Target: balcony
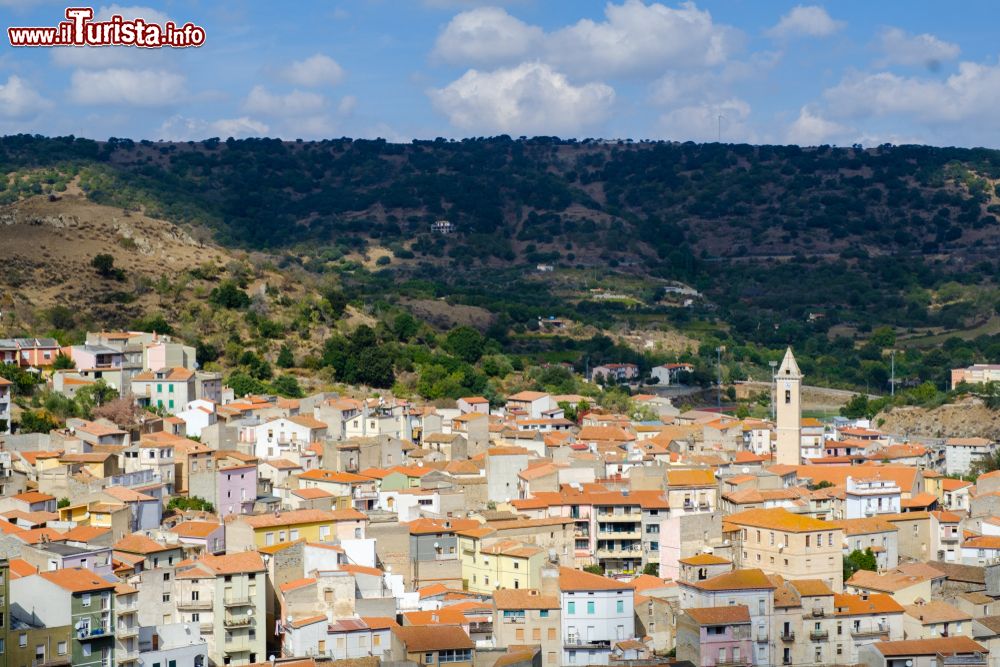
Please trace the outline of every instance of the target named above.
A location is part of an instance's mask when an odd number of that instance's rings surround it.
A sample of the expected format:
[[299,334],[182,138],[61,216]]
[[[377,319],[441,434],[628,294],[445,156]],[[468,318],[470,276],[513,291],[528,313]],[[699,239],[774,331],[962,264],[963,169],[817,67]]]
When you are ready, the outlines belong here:
[[809,635],[811,641],[826,641],[829,637],[829,632],[826,630],[812,630]]
[[825,610],[821,607],[813,607],[811,613],[812,617],[820,618],[825,616]]
[[884,624],[875,625],[863,628],[855,628],[851,630],[851,635],[855,637],[869,637],[882,636],[888,634],[889,630],[888,626]]
[[630,559],[641,560],[641,551],[630,547],[622,547],[620,548],[600,548],[596,550],[596,555],[599,558],[620,559]]
[[600,512],[597,516],[598,521],[603,522],[625,522],[640,523],[642,518],[641,513],[604,514]]
[[943,543],[955,543],[959,542],[959,536],[956,534],[947,534],[940,537],[940,541]]
[[598,539],[607,540],[612,540],[616,539],[620,540],[625,539],[629,539],[636,540],[641,539],[642,535],[640,531],[636,530],[637,531],[598,531],[597,535]]
[[755,642],[768,642],[769,640],[768,632],[762,628],[758,628],[755,637]]
[[177,605],[178,609],[185,610],[207,610],[212,608],[213,604],[211,600],[199,600],[190,599],[188,600],[178,600]]
[[214,630],[214,623],[199,623],[199,629],[202,634],[213,634]]
[[252,604],[248,595],[236,595],[225,598],[224,605],[228,607],[245,606],[249,606]]
[[224,620],[224,624],[226,628],[245,627],[252,625],[253,620],[251,616],[246,615],[244,616],[227,616]]
[[610,649],[611,645],[611,640],[589,640],[575,636],[569,636],[564,641],[564,647],[569,648],[599,648]]
[[970,654],[945,656],[938,654],[939,665],[948,666],[981,666],[985,667],[988,663],[985,655],[978,653],[972,653]]
[[589,540],[590,535],[589,531],[586,531],[578,529],[574,531],[574,537],[579,538],[588,538]]
[[121,639],[125,639],[130,637],[134,637],[138,635],[139,625],[132,625],[130,626],[119,626],[116,631],[117,638]]
[[780,639],[783,641],[795,641],[795,632],[790,630],[784,630],[781,632]]
[[99,628],[83,629],[77,629],[76,638],[81,641],[89,641],[101,639],[110,636],[108,628],[98,627]]
[[493,622],[472,622],[469,626],[469,630],[470,634],[492,634],[493,630]]

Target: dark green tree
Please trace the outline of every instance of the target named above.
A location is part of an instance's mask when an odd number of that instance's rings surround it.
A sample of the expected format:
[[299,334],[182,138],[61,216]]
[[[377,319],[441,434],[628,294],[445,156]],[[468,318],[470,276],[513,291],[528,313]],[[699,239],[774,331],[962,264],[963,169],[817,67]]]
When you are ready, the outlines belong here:
[[282,375],[272,381],[271,386],[275,393],[290,398],[301,398],[304,394],[296,378],[291,375]]
[[279,368],[291,368],[295,366],[295,361],[292,350],[288,344],[283,344],[279,351],[276,362]]
[[469,326],[461,326],[451,330],[447,335],[444,346],[448,352],[469,363],[475,363],[482,356],[485,340],[479,332]]
[[115,261],[113,255],[102,253],[93,257],[91,261],[91,266],[96,269],[97,273],[102,277],[106,278],[113,277],[115,272]]
[[53,369],[58,370],[72,369],[75,368],[75,362],[67,355],[60,351],[55,358],[52,365]]
[[239,309],[246,308],[250,303],[250,298],[233,280],[226,280],[210,292],[209,297],[210,303],[228,309]]
[[877,559],[871,549],[868,548],[863,551],[857,549],[853,551],[847,556],[844,557],[843,574],[845,582],[849,577],[859,570],[877,571],[878,567]]

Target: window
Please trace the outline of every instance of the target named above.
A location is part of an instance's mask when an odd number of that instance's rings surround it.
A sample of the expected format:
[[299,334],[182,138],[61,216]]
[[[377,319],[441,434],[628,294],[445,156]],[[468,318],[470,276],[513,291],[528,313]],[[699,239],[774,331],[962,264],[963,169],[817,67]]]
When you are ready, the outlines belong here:
[[810,548],[811,536],[807,534],[805,537],[805,544],[806,548]]
[[785,404],[790,404],[791,402],[791,390],[786,389],[785,392]]
[[588,615],[592,615],[596,613],[595,605],[595,601],[588,601],[587,604],[587,613]]
[[157,392],[160,393],[162,392],[162,384],[157,383]]
[[191,616],[191,622],[199,622],[200,620],[200,614],[198,613],[192,613]]
[[549,616],[549,610],[540,610],[539,613],[539,617],[542,618],[548,618]]
[[19,637],[18,644],[20,648],[25,648],[27,645],[27,633],[23,633],[19,635]]
[[168,664],[167,662],[168,667],[176,667],[176,660],[168,660]]
[[518,561],[514,561],[513,564],[513,569],[519,569],[519,563]]
[[81,597],[81,602],[82,606],[87,607],[91,606],[91,594],[87,593],[83,593]]
[[169,581],[170,579],[170,573],[168,572],[164,573],[163,574],[163,581]]
[[622,600],[617,600],[616,603],[616,613],[620,614],[624,613],[624,601]]
[[162,596],[162,602],[167,603],[171,602],[170,601],[170,594],[169,592],[165,592]]
[[372,643],[373,647],[376,647],[381,645],[381,635],[379,634],[374,634],[372,637]]
[[575,601],[569,601],[567,604],[567,613],[571,615],[575,614],[576,612]]

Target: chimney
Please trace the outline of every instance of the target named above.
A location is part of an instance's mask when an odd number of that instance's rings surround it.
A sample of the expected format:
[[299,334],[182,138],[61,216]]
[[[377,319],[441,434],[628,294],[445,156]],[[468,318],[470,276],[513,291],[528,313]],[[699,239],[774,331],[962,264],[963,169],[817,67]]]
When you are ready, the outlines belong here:
[[560,595],[559,576],[559,566],[555,564],[546,564],[542,566],[540,573],[540,594],[545,595],[558,597]]

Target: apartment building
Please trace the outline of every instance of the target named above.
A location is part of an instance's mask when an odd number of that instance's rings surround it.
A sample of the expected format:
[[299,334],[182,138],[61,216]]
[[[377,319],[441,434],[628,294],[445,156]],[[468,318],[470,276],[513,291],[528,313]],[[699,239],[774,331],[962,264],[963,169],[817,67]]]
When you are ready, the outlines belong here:
[[243,665],[261,662],[266,656],[268,586],[265,563],[258,552],[248,551],[221,556],[204,555],[189,565],[178,569],[175,579],[175,603],[179,621],[196,624],[207,640],[209,657],[217,665]]
[[772,641],[772,631],[774,627],[775,592],[778,587],[760,568],[735,571],[700,581],[678,582],[680,590],[680,607],[684,610],[690,609],[746,606],[750,617],[750,641],[752,645],[751,665],[773,665],[778,657],[774,655],[776,645]]
[[[68,644],[63,654],[70,659],[74,667],[112,667],[115,660],[115,627],[113,621],[115,610],[115,585],[84,568],[68,568],[16,578],[10,582],[10,592],[14,602],[11,606],[11,613],[19,620],[32,628],[50,628],[69,627]],[[49,656],[60,653],[60,646],[36,646],[36,659],[47,662]]]
[[559,572],[561,631],[563,646],[561,665],[605,665],[609,664],[614,643],[634,638],[635,632],[634,605],[634,588],[632,584],[577,570],[563,567]]
[[737,568],[758,568],[770,574],[778,574],[790,580],[805,579],[821,579],[837,593],[843,590],[842,552],[843,548],[843,529],[823,521],[777,508],[772,509],[749,510],[726,517],[726,521],[736,527],[734,547]]
[[560,601],[557,589],[551,595],[537,589],[500,589],[493,592],[493,630],[496,648],[507,648],[512,646],[535,645],[540,647],[543,667],[557,667],[562,653]]

